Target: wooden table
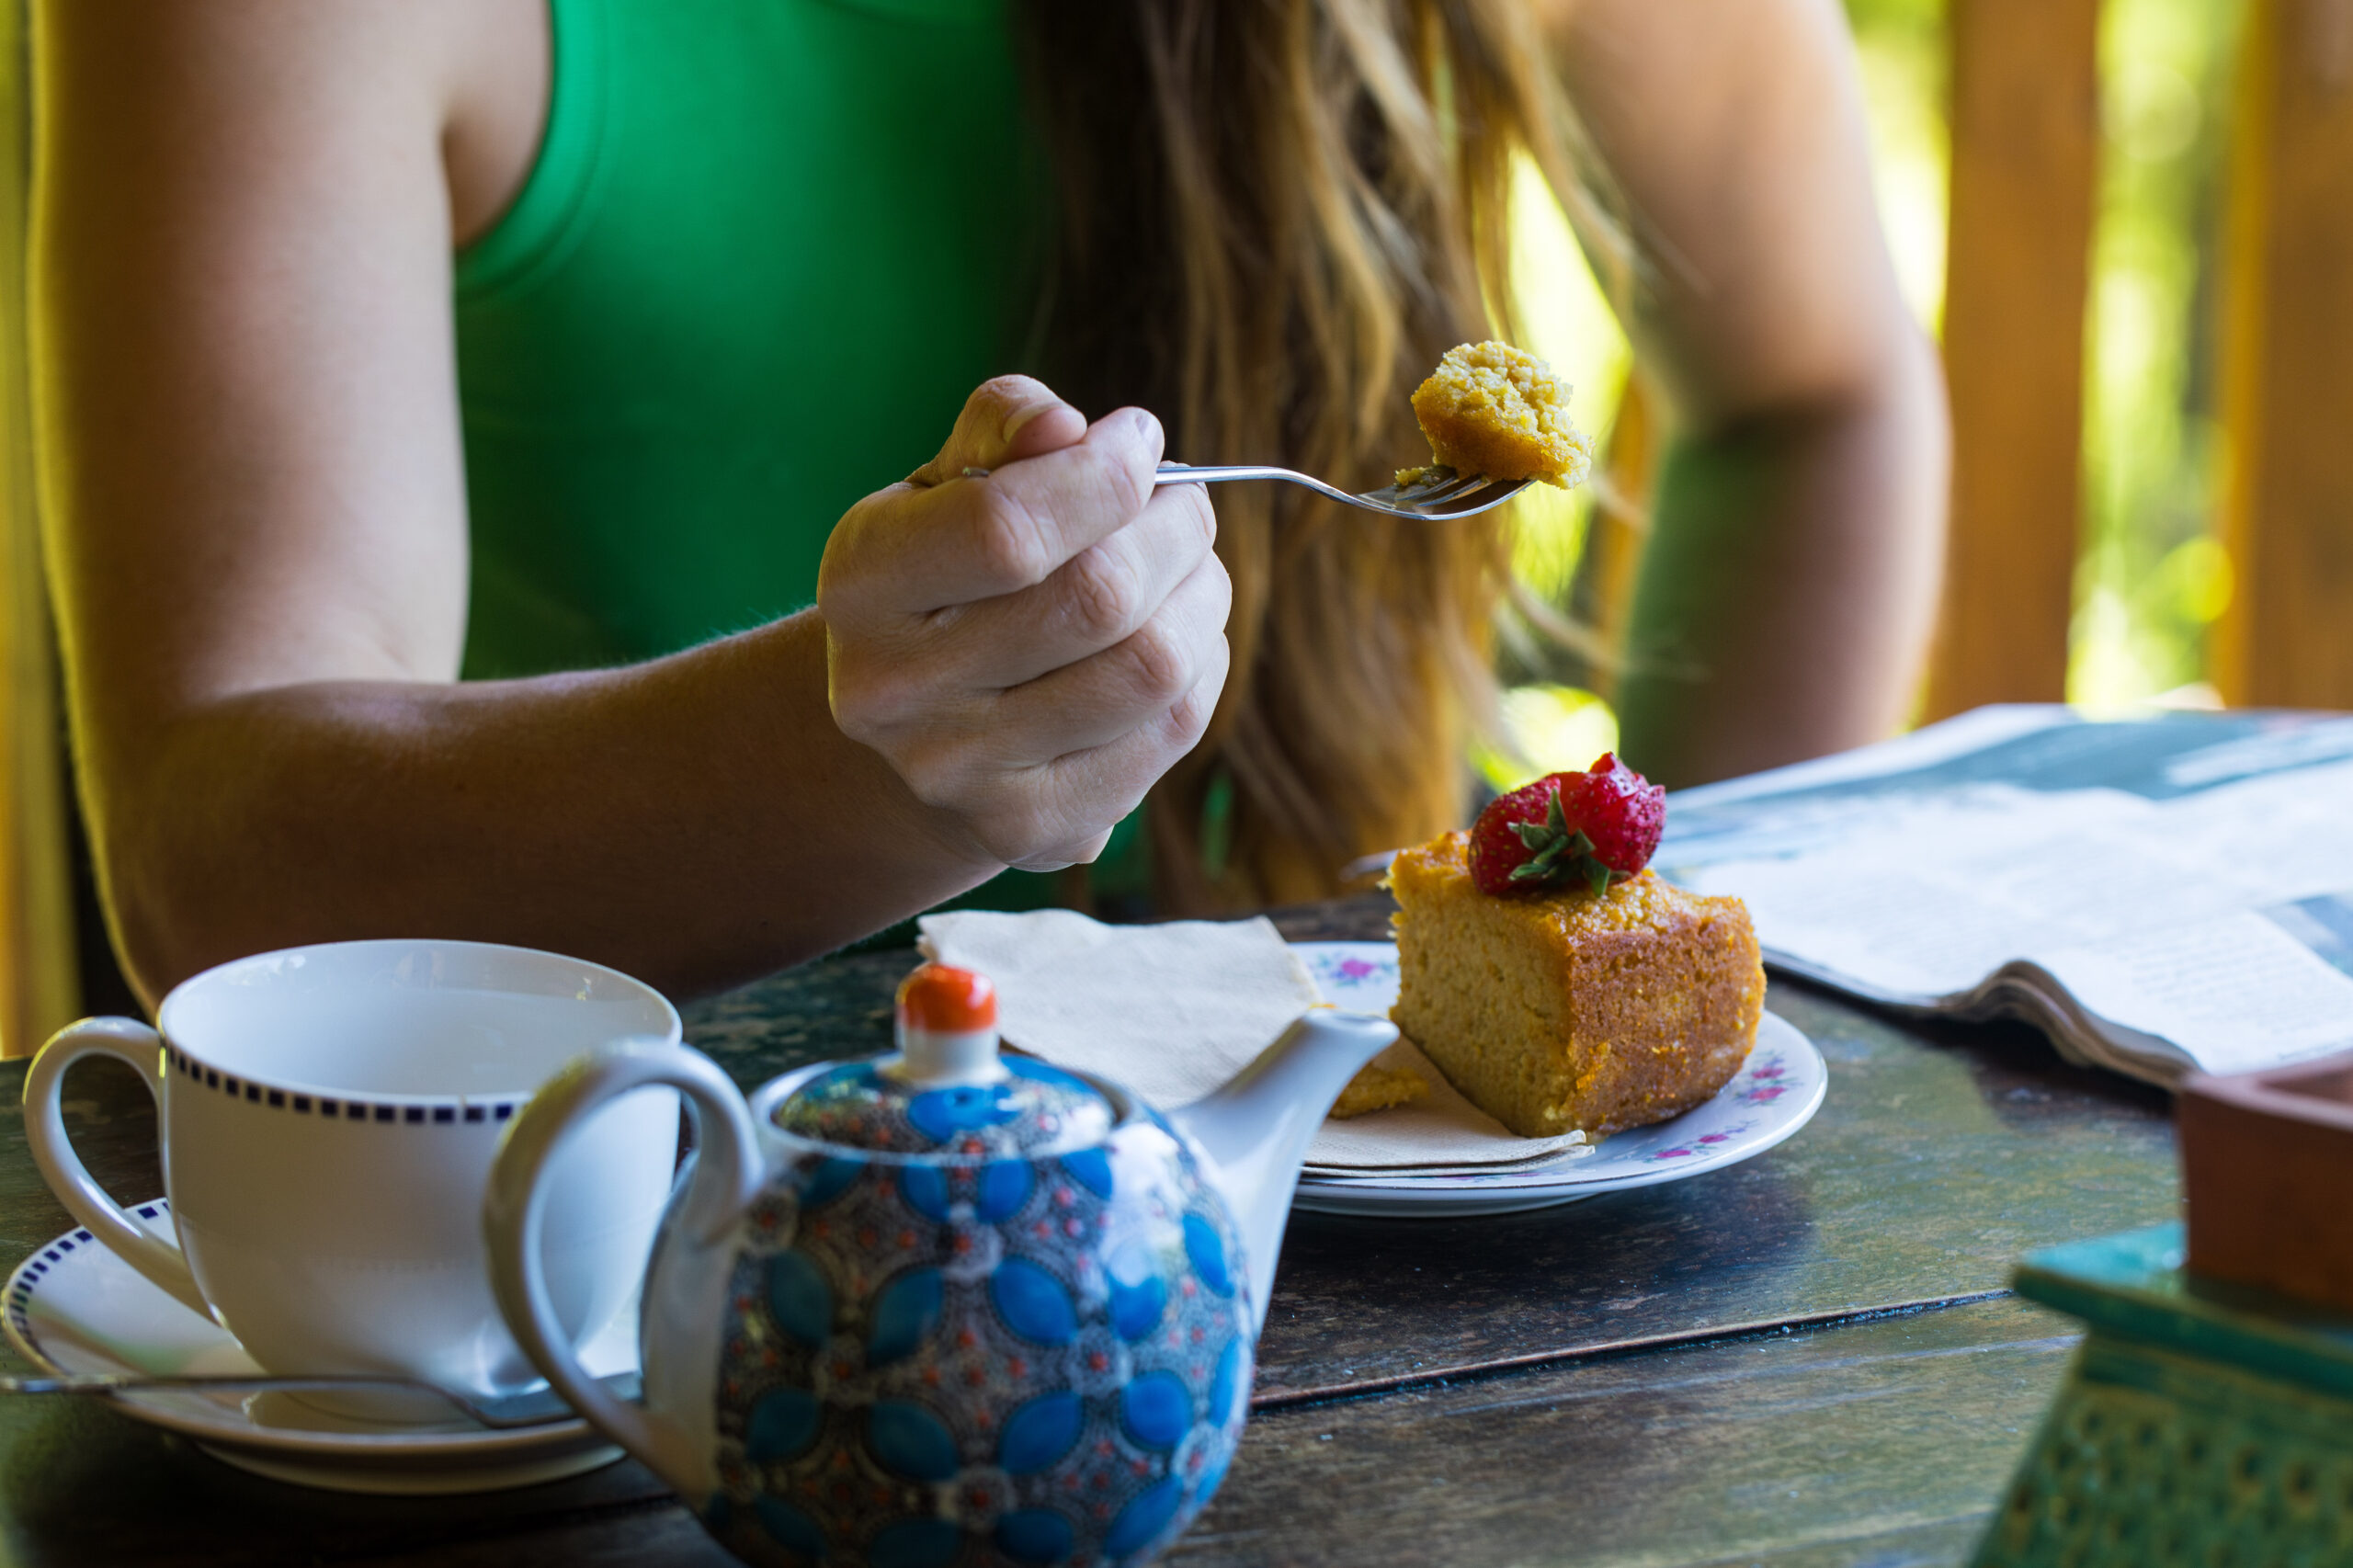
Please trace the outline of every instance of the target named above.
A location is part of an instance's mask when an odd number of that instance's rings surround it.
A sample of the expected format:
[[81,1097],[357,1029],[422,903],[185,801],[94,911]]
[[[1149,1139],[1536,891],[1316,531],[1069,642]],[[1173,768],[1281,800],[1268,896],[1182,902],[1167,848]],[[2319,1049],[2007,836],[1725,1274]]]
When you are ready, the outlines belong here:
[[[1261,1349],[1254,1416],[1225,1488],[1165,1561],[1181,1563],[1758,1565],[1892,1568],[1963,1562],[2063,1368],[2072,1326],[2007,1294],[2007,1270],[2023,1250],[2164,1220],[2178,1204],[2166,1099],[2139,1085],[2063,1065],[2038,1034],[2017,1028],[1915,1028],[1777,980],[1768,1005],[1813,1037],[1831,1062],[1830,1097],[1817,1119],[1780,1149],[1712,1176],[1513,1217],[1397,1222],[1294,1215]],[[17,1564],[432,1563],[449,1568],[728,1563],[649,1473],[630,1461],[561,1483],[481,1496],[405,1501],[313,1492],[250,1477],[96,1403],[0,1401],[0,1561]],[[879,952],[816,964],[690,1009],[688,1036],[748,1085],[808,1060],[872,1051],[887,1042],[889,991],[910,957]],[[129,1072],[101,1062],[76,1070],[68,1113],[89,1165],[119,1199],[157,1193],[152,1110]],[[0,1119],[0,1268],[71,1226],[40,1184],[14,1116]],[[1288,919],[1294,937],[1379,936],[1385,909],[1368,900]],[[0,1083],[13,1102],[24,1067],[8,1063]]]

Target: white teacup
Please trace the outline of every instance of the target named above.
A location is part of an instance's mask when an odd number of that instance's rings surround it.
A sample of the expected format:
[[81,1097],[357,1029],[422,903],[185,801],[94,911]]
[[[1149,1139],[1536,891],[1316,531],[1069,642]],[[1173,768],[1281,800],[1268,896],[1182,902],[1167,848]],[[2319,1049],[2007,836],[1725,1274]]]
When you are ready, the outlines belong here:
[[[30,1151],[53,1193],[91,1233],[153,1283],[226,1328],[264,1369],[283,1375],[394,1374],[486,1396],[520,1391],[540,1381],[504,1326],[486,1276],[481,1216],[487,1173],[505,1126],[541,1085],[590,1047],[632,1037],[676,1044],[679,1017],[657,991],[606,967],[531,949],[459,941],[381,940],[320,945],[238,960],[185,981],[164,1000],[159,1032],[127,1017],[89,1018],[61,1030],[40,1052],[26,1079],[24,1110]],[[556,1158],[543,1255],[555,1309],[577,1345],[609,1324],[635,1290],[671,1186],[679,1121],[675,1092],[633,1095],[583,1129]],[[127,1213],[94,1182],[68,1142],[58,1105],[66,1068],[92,1052],[114,1056],[141,1072],[157,1100],[164,1170],[176,1245]],[[311,1400],[356,1414],[447,1417],[446,1409],[367,1394]]]

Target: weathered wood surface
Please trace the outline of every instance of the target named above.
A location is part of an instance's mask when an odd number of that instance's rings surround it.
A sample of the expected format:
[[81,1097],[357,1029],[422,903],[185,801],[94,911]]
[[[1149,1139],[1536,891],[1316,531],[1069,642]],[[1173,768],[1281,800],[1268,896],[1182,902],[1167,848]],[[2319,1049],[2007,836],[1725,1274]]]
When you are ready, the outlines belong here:
[[1938,1530],[1972,1539],[2055,1387],[2074,1338],[2067,1321],[2012,1298],[1822,1331],[1768,1336],[1460,1382],[1376,1398],[1262,1414],[1245,1434],[1233,1481],[1168,1559],[1181,1564],[1440,1562],[1453,1565],[1689,1563],[1766,1561],[1836,1544],[1841,1562],[1889,1561],[1876,1538]]
[[2248,6],[2233,137],[2224,309],[2222,410],[2231,460],[2226,469],[2222,531],[2234,570],[2234,592],[2211,648],[2216,684],[2233,704],[2348,708],[2353,701],[2353,449],[2344,435],[2353,414],[2353,6],[2341,0],[2259,0]]
[[1943,608],[1930,676],[1928,717],[1941,717],[1992,701],[2060,700],[2063,696],[2078,534],[2083,332],[2097,156],[2097,0],[1955,0],[1949,10],[1951,154],[1944,350],[1954,429],[1953,505]]
[[[1654,1568],[1657,1564],[1857,1565],[1888,1568],[1963,1562],[2058,1381],[2074,1339],[2066,1321],[2012,1299],[1826,1331],[1760,1337],[1567,1369],[1476,1380],[1402,1394],[1262,1414],[1246,1431],[1232,1480],[1165,1562],[1194,1565],[1577,1565],[1581,1568]],[[680,1508],[567,1524],[530,1541],[531,1560],[589,1565],[656,1562],[718,1568],[728,1562]],[[486,1541],[376,1561],[505,1568],[515,1543]]]
[[[1831,1101],[1792,1142],[1728,1173],[1524,1217],[1388,1223],[1300,1215],[1287,1247],[1262,1352],[1258,1411],[1228,1487],[1176,1555],[1182,1562],[1828,1563],[1959,1562],[2057,1376],[2059,1330],[2009,1300],[1981,1301],[2024,1247],[2163,1218],[2176,1202],[2163,1100],[2119,1081],[2066,1068],[2026,1031],[1964,1029],[1929,1036],[1814,994],[1776,985],[1773,1002],[1832,1057]],[[721,1563],[690,1521],[635,1464],[519,1493],[415,1501],[317,1494],[251,1478],[102,1406],[0,1401],[0,1560],[21,1563],[149,1562]],[[906,954],[837,959],[692,1009],[689,1035],[748,1083],[805,1060],[870,1049],[887,1035],[887,1000]],[[119,1197],[156,1192],[153,1119],[128,1072],[96,1062],[70,1085],[78,1147]],[[9,1118],[0,1118],[0,1267],[66,1228]],[[1371,899],[1285,918],[1296,937],[1377,935],[1386,911]],[[1828,1317],[1794,1334],[1742,1339],[1743,1327]],[[1961,1302],[1890,1320],[1866,1312],[1903,1301]],[[22,1066],[0,1067],[0,1095],[14,1098]]]

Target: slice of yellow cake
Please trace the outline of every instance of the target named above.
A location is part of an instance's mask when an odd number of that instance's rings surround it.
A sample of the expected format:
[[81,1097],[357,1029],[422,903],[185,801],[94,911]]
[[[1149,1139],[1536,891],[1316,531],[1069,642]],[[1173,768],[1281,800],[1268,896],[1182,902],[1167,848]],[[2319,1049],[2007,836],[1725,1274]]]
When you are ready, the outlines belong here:
[[1522,1136],[1550,1136],[1578,1129],[1594,1137],[1673,1117],[1711,1098],[1736,1073],[1754,1043],[1766,988],[1759,949],[1747,912],[1738,899],[1689,894],[1645,870],[1598,893],[1580,881],[1505,897],[1481,892],[1469,874],[1469,835],[1457,832],[1396,856],[1387,880],[1400,907],[1394,922],[1402,979],[1392,1019],[1463,1096]]

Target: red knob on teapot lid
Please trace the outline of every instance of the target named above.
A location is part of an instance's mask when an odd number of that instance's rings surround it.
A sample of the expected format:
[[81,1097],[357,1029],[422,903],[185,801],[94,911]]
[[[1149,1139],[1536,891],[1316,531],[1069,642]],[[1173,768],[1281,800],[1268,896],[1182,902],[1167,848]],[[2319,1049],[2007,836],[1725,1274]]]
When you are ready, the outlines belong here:
[[995,1028],[998,1017],[995,985],[978,971],[928,962],[915,970],[899,986],[896,997],[897,1019],[902,1028],[938,1033],[964,1033]]
[[952,965],[924,963],[897,987],[894,1010],[897,1051],[872,1059],[836,1063],[804,1078],[769,1114],[781,1131],[830,1145],[970,1161],[1059,1153],[1093,1146],[1108,1134],[1118,1117],[1115,1104],[1096,1085],[1035,1059],[1001,1057],[996,988],[985,974]]

